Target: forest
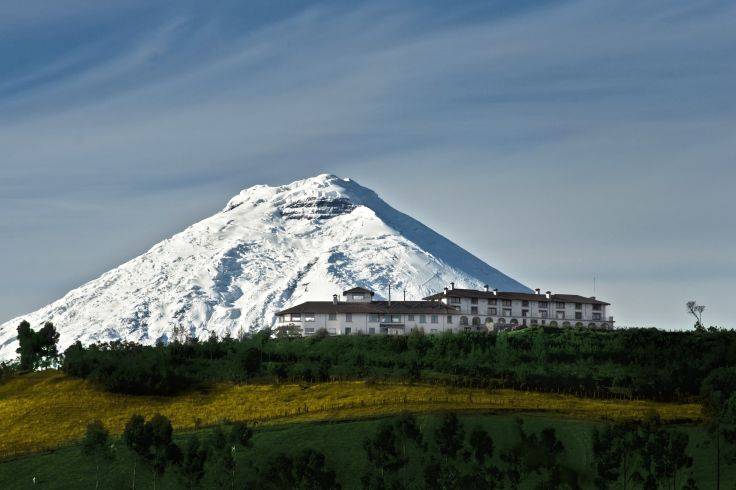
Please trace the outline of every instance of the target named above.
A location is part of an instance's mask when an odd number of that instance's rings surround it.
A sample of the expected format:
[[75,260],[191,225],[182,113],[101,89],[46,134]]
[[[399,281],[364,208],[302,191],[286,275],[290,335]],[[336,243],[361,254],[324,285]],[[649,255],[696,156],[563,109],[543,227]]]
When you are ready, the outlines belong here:
[[517,331],[498,333],[448,333],[430,336],[417,331],[405,336],[328,336],[325,331],[310,337],[276,336],[268,329],[243,339],[211,337],[203,342],[193,339],[150,346],[119,342],[83,346],[77,343],[67,348],[60,360],[62,370],[69,375],[90,379],[108,391],[136,394],[172,394],[219,381],[250,382],[322,382],[332,380],[393,380],[491,388],[498,387],[576,394],[580,396],[640,398],[662,401],[690,401],[700,396],[703,382],[716,371],[736,366],[736,331],[714,329],[701,331],[669,332],[653,329],[600,330],[565,328],[529,328]]

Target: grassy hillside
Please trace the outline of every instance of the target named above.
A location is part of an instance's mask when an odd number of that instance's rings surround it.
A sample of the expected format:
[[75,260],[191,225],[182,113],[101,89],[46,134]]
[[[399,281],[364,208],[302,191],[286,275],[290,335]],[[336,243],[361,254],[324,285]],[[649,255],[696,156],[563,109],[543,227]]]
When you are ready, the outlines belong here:
[[489,390],[428,385],[388,384],[375,384],[364,382],[339,382],[303,385],[289,384],[247,385],[219,384],[208,390],[170,397],[135,396],[110,393],[98,389],[88,382],[52,371],[46,371],[8,378],[0,386],[0,458],[62,446],[80,438],[89,422],[98,418],[115,434],[119,434],[130,416],[135,413],[147,416],[160,413],[169,417],[176,429],[189,429],[215,424],[225,419],[246,421],[259,424],[324,420],[340,420],[381,416],[407,410],[418,413],[452,410],[548,412],[589,419],[639,418],[651,410],[656,410],[664,421],[695,421],[701,418],[701,405],[605,399],[586,399],[568,395],[507,390]]
[[[244,481],[271,456],[280,451],[293,454],[308,446],[322,451],[327,457],[327,462],[335,471],[344,488],[359,488],[360,477],[367,469],[362,442],[376,432],[380,419],[365,419],[360,421],[324,422],[263,426],[256,430],[253,441],[253,447],[242,454],[237,469],[237,481]],[[68,446],[51,453],[29,456],[0,464],[0,489],[44,489],[94,488],[94,465],[81,456],[80,447]],[[599,422],[542,415],[524,415],[525,428],[532,433],[546,427],[554,427],[565,448],[562,460],[579,472],[582,488],[592,488],[591,459],[591,431]],[[695,466],[681,475],[695,477],[701,489],[715,488],[713,481],[713,449],[703,445],[706,433],[698,426],[679,426],[678,429],[687,432],[691,440],[689,451],[695,460]],[[489,431],[497,447],[495,462],[500,450],[514,443],[514,415],[467,414],[460,417],[466,428],[466,436],[471,428],[479,426]],[[101,489],[123,489],[130,487],[133,463],[128,452],[121,448],[114,462],[102,468]],[[402,472],[406,482],[422,482],[421,466],[418,458],[410,458],[410,465]],[[426,413],[418,417],[422,431],[430,437],[439,422],[439,415]],[[150,472],[139,467],[136,488],[147,489],[153,486]],[[180,488],[174,474],[168,473],[158,487],[164,489]],[[731,468],[724,470],[722,482],[736,481],[736,472]],[[209,473],[201,488],[215,488]],[[184,431],[176,434],[179,440],[186,436]],[[33,475],[37,478],[37,486],[32,485]],[[208,429],[197,431],[204,436]]]

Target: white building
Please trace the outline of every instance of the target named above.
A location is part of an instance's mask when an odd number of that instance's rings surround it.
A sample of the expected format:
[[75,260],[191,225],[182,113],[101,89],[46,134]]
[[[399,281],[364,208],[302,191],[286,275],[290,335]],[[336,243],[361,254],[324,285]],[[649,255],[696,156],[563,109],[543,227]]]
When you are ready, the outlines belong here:
[[534,294],[510,292],[489,291],[487,287],[485,291],[455,288],[452,282],[450,288],[445,288],[444,292],[429,296],[424,300],[437,301],[450,306],[457,307],[460,313],[459,324],[473,326],[486,325],[495,330],[510,328],[517,325],[563,327],[571,327],[612,328],[614,323],[613,317],[606,316],[606,308],[611,304],[590,297],[568,294],[553,294],[549,291],[543,294],[537,289]]
[[293,325],[299,327],[304,335],[311,335],[320,329],[325,329],[329,334],[346,335],[359,333],[370,334],[405,334],[416,328],[430,334],[448,331],[501,330],[525,325],[532,326],[613,328],[613,317],[606,317],[606,307],[610,305],[593,297],[589,298],[577,295],[544,293],[529,294],[525,293],[455,289],[453,284],[442,293],[430,296],[421,301],[373,301],[374,292],[364,288],[354,288],[343,292],[344,300],[333,294],[333,301],[311,301],[300,304],[277,313],[277,326]]
[[405,334],[414,329],[422,330],[428,333],[437,333],[452,329],[458,330],[459,312],[454,306],[450,306],[439,301],[373,301],[373,291],[362,288],[353,288],[342,293],[345,298],[342,302],[337,295],[333,295],[333,301],[311,301],[300,304],[277,313],[277,326],[294,325],[300,327],[304,335],[311,335],[320,329],[325,329],[329,334],[346,335],[361,333],[368,334],[383,334],[398,335]]

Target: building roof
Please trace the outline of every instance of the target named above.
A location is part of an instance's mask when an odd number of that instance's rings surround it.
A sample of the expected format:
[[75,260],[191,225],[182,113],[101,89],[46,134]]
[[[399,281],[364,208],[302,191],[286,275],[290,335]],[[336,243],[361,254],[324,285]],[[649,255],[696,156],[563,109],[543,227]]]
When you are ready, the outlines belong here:
[[586,297],[578,295],[568,294],[551,294],[549,298],[545,294],[541,294],[510,292],[504,292],[498,291],[495,295],[493,291],[482,291],[470,289],[449,289],[444,292],[435,294],[424,298],[424,300],[438,300],[445,297],[476,298],[535,301],[548,302],[563,302],[592,304],[609,305],[611,304],[596,299],[593,297]]
[[434,301],[391,301],[390,306],[388,301],[373,301],[364,303],[342,302],[335,303],[331,301],[309,301],[275,313],[278,315],[297,313],[358,313],[391,314],[446,314],[458,313],[457,308]]
[[347,290],[342,293],[343,295],[354,294],[359,294],[361,293],[366,294],[370,294],[372,297],[375,293],[374,292],[368,289],[360,287],[357,287]]

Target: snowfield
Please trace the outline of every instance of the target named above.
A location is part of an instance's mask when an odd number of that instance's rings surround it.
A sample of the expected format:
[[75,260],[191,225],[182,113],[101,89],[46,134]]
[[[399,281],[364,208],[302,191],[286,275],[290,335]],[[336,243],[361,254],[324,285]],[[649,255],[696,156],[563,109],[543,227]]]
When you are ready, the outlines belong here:
[[51,320],[60,332],[60,351],[79,339],[85,344],[122,339],[147,344],[168,340],[175,326],[181,326],[190,334],[204,339],[212,332],[235,335],[275,324],[275,312],[307,300],[326,300],[352,286],[364,286],[384,296],[390,283],[399,300],[405,287],[407,299],[420,299],[454,282],[460,287],[481,288],[485,283],[500,290],[531,292],[528,288],[490,266],[412,218],[388,206],[377,194],[349,179],[323,175],[276,187],[258,185],[239,192],[220,212],[153,246],[148,252],[67,293],[63,298],[30,314],[15,318],[0,326],[0,360],[15,358],[17,324],[25,318],[36,329]]

